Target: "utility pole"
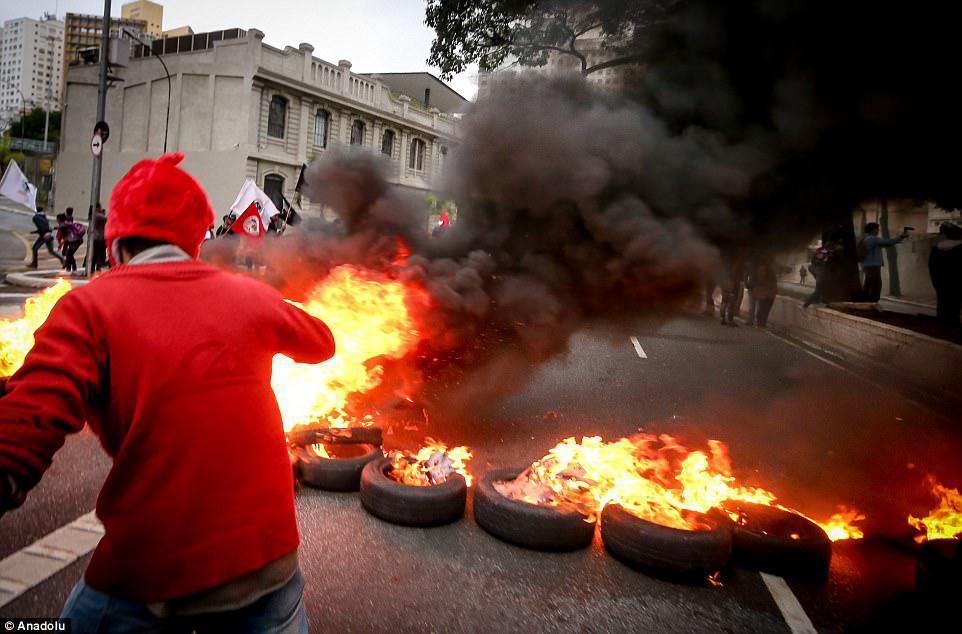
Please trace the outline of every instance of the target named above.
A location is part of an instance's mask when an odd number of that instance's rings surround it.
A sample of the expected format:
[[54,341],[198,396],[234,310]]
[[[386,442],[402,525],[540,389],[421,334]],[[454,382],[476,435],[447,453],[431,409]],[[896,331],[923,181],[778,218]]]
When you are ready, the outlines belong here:
[[[105,0],[99,61],[99,85],[97,109],[97,122],[105,121],[105,109],[107,86],[110,25],[111,0]],[[88,278],[92,275],[94,259],[93,249],[95,228],[94,221],[94,210],[100,198],[103,149],[101,152],[93,157],[90,206],[88,213],[88,221],[86,259],[86,274]]]

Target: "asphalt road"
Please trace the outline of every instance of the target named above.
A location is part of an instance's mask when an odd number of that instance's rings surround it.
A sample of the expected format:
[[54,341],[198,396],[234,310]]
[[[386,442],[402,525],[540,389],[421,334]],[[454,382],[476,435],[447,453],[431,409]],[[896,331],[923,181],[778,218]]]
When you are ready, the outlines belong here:
[[[818,358],[806,350],[755,328],[724,328],[708,318],[689,316],[658,324],[643,322],[625,324],[616,331],[580,333],[567,356],[542,367],[523,391],[502,402],[491,413],[448,420],[433,414],[416,429],[388,435],[387,444],[402,444],[427,435],[476,449],[473,471],[530,463],[563,437],[599,434],[611,439],[640,430],[677,434],[695,446],[708,437],[729,443],[736,474],[746,482],[774,490],[784,502],[818,518],[830,515],[836,504],[853,505],[869,515],[864,527],[874,539],[836,544],[830,576],[825,583],[791,581],[788,586],[819,631],[867,630],[937,618],[940,609],[955,620],[954,606],[927,603],[912,593],[914,557],[897,542],[906,535],[906,514],[925,512],[932,504],[924,477],[930,472],[956,487],[962,480],[962,436],[948,417],[899,395],[901,387]],[[520,631],[787,632],[787,623],[758,573],[736,568],[724,576],[722,587],[690,587],[637,573],[607,555],[598,542],[581,553],[551,554],[529,551],[500,542],[480,529],[470,516],[444,528],[414,529],[388,525],[364,513],[355,494],[337,494],[301,488],[296,501],[302,538],[300,557],[307,583],[306,598],[312,631],[366,632],[387,630],[455,632]],[[0,559],[92,509],[98,488],[109,466],[95,439],[86,432],[71,438],[25,506],[0,520]],[[85,557],[0,609],[0,616],[55,616],[86,562]],[[635,335],[648,358],[640,358],[628,337]]]

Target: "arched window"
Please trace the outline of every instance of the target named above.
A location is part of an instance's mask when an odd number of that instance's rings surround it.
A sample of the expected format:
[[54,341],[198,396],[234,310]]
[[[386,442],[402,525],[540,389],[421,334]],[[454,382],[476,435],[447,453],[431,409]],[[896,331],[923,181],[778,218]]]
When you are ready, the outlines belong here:
[[413,139],[410,148],[409,161],[408,168],[421,172],[424,168],[424,158],[426,147],[426,145],[424,141],[420,139]]
[[279,211],[283,209],[283,192],[285,180],[283,176],[275,174],[270,174],[264,177],[264,192],[271,200]]
[[390,157],[393,155],[394,142],[395,138],[395,133],[390,129],[384,131],[382,138],[382,144],[381,149],[382,153]]
[[330,116],[328,112],[324,110],[317,110],[314,120],[314,138],[313,142],[315,146],[326,148],[328,135],[328,131]]
[[364,140],[365,124],[360,120],[355,120],[352,125],[350,143],[352,145],[362,145]]
[[288,103],[287,99],[278,95],[274,95],[271,100],[269,109],[268,126],[268,136],[283,139],[285,134],[286,120],[286,114]]

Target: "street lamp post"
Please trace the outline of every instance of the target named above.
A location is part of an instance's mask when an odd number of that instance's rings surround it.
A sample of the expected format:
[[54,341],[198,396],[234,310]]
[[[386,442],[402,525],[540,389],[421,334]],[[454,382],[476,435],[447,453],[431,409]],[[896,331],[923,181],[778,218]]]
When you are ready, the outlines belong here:
[[168,92],[167,99],[164,145],[163,152],[167,153],[167,148],[169,121],[171,94],[171,77],[168,69],[163,59],[162,55],[153,52],[153,47],[145,42],[128,29],[123,29],[123,33],[147,48],[151,56],[156,57],[160,62],[165,72],[166,76]]
[[[94,258],[93,248],[96,230],[94,224],[94,210],[99,201],[101,185],[103,146],[101,146],[101,151],[93,157],[90,206],[88,213],[86,272],[88,278],[93,274]],[[108,62],[110,27],[111,0],[105,0],[99,62],[99,86],[97,108],[97,122],[103,121],[105,117],[105,107],[107,88]]]

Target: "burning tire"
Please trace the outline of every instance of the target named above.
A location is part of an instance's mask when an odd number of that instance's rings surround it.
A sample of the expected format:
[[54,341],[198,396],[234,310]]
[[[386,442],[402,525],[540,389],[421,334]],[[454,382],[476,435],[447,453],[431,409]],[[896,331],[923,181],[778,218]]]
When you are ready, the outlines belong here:
[[601,517],[601,537],[605,549],[618,559],[632,567],[661,576],[687,581],[702,580],[728,565],[732,556],[732,536],[729,526],[717,519],[703,514],[698,519],[707,526],[705,530],[685,530],[661,525],[643,519],[629,512],[619,505],[609,504],[603,509]]
[[300,427],[288,432],[287,437],[289,444],[293,446],[304,446],[319,443],[335,444],[340,443],[348,444],[353,443],[361,444],[382,445],[382,431],[380,427],[366,427],[331,428],[325,427]]
[[329,457],[321,456],[311,447],[296,447],[294,452],[298,459],[298,469],[300,480],[310,486],[330,491],[357,491],[359,487],[361,472],[365,465],[382,455],[379,447],[369,444],[332,444],[323,446]]
[[962,586],[962,539],[935,539],[924,542],[917,553],[916,564],[916,586],[919,591],[928,593],[957,595]]
[[456,473],[440,484],[429,486],[412,486],[398,482],[387,475],[392,463],[389,458],[383,457],[369,462],[362,471],[360,485],[360,498],[362,506],[374,516],[391,523],[409,526],[434,526],[449,523],[463,516],[467,494],[465,479]]
[[725,509],[739,514],[740,518],[732,528],[734,555],[737,564],[786,576],[820,578],[827,574],[831,557],[831,542],[824,530],[813,522],[797,514],[777,508],[746,502],[731,502],[725,504]]
[[564,512],[548,506],[540,506],[505,497],[494,488],[494,482],[515,479],[523,469],[514,468],[490,471],[480,478],[474,490],[474,516],[477,523],[489,533],[512,544],[538,550],[555,551],[568,551],[583,548],[591,543],[595,530],[595,523],[586,521],[586,515],[572,511]]

